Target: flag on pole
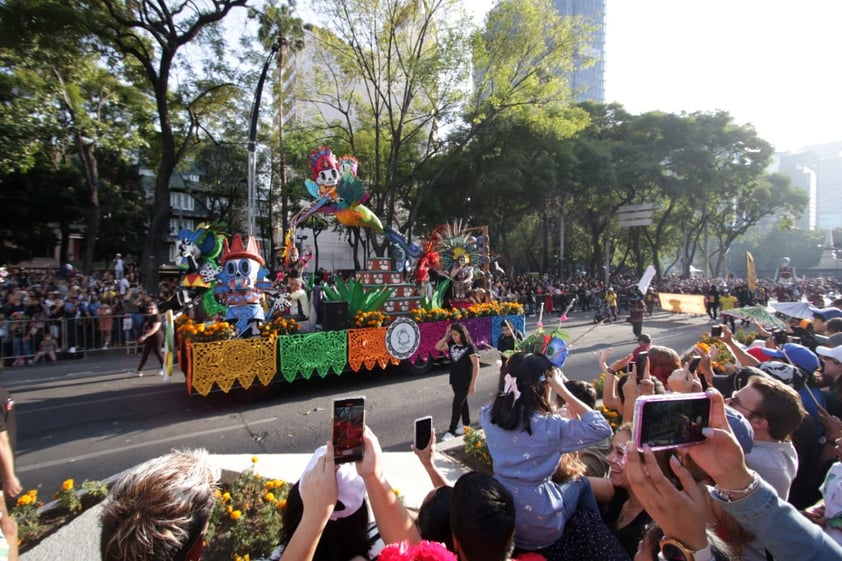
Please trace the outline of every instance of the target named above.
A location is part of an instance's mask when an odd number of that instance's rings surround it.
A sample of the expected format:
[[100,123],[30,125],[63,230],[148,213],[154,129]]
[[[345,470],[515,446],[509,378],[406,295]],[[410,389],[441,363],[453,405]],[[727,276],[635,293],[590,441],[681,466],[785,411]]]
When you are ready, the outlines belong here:
[[753,292],[756,287],[756,281],[757,281],[755,265],[753,255],[748,251],[746,251],[747,280],[747,285],[749,289]]
[[651,283],[655,276],[656,272],[654,266],[650,264],[645,271],[640,280],[638,284],[638,288],[642,295],[646,293]]

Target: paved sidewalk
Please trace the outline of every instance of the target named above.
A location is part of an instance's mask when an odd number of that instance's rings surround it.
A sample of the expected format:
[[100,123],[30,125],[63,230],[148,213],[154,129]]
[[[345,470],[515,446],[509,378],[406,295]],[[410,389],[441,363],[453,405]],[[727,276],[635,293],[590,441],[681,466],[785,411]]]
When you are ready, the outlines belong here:
[[[88,510],[33,549],[21,555],[21,561],[100,561],[99,548],[100,533],[98,520],[100,509],[99,505]],[[428,492],[432,489],[432,485],[423,467],[413,452],[388,452],[383,455],[385,474],[392,487],[398,490],[404,498],[404,504],[410,508],[418,508]],[[309,460],[311,454],[259,455],[256,465],[252,461],[253,455],[213,455],[212,459],[220,470],[223,479],[250,467],[254,466],[257,472],[268,478],[296,481]],[[465,471],[464,467],[443,454],[437,453],[435,463],[451,485]],[[462,438],[457,438],[438,445],[436,450],[440,451],[463,445]]]

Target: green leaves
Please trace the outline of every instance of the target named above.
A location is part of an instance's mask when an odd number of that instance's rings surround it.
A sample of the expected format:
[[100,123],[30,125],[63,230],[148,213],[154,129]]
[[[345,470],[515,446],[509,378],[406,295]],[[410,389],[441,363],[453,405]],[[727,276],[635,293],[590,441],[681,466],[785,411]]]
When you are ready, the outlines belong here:
[[327,300],[332,301],[347,301],[349,305],[349,315],[353,318],[357,312],[362,312],[377,311],[381,310],[387,301],[395,291],[391,288],[386,286],[372,289],[366,289],[361,281],[357,279],[345,283],[342,279],[337,279],[335,288],[328,286],[324,286],[324,295]]
[[444,294],[451,283],[450,279],[445,279],[439,281],[433,294],[432,297],[428,297],[425,293],[421,298],[419,305],[420,308],[426,310],[430,310],[443,308]]

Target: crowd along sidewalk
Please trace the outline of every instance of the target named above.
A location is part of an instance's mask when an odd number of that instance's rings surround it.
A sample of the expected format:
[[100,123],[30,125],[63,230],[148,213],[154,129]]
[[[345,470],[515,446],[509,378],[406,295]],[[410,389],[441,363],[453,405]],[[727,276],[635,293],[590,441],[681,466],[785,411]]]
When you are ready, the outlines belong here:
[[[100,533],[99,524],[100,504],[89,509],[57,532],[20,557],[22,561],[54,561],[58,559],[69,561],[100,561],[99,547]],[[212,459],[222,475],[223,480],[252,467],[264,477],[296,482],[310,458],[310,454],[267,454],[257,455],[258,462],[252,463],[253,454],[243,455],[213,455]],[[432,487],[428,475],[413,452],[387,452],[383,454],[383,468],[389,483],[403,496],[406,507],[417,509]],[[435,463],[448,482],[453,484],[467,468],[443,454],[437,452]],[[463,438],[457,438],[438,445],[437,449],[441,451],[463,445]],[[117,479],[118,474],[109,479]]]

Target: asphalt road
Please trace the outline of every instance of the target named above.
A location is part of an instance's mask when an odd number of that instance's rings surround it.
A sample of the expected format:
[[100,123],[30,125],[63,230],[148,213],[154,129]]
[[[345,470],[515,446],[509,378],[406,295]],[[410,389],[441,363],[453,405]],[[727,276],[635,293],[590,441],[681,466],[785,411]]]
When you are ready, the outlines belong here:
[[[84,479],[101,480],[174,448],[206,448],[212,453],[280,454],[309,452],[329,438],[329,416],[333,397],[365,394],[367,420],[386,450],[403,451],[409,449],[414,418],[432,414],[438,435],[448,428],[451,397],[446,368],[438,367],[423,375],[412,375],[395,369],[344,374],[274,385],[260,391],[213,393],[209,397],[188,396],[182,373],[176,372],[173,381],[165,384],[153,369],[140,379],[127,374],[138,364],[137,355],[112,354],[105,356],[60,362],[56,366],[6,368],[1,383],[10,389],[17,404],[18,437],[17,472],[24,489],[39,488],[43,499],[49,499],[65,479],[74,478],[78,486]],[[613,345],[615,357],[631,351],[635,345],[629,323],[593,325],[591,312],[575,312],[564,325],[574,344],[564,372],[572,379],[590,380],[599,374],[596,352]],[[658,313],[644,322],[644,331],[652,335],[654,343],[669,346],[683,354],[710,325],[704,318]],[[484,351],[477,394],[469,398],[473,421],[477,419],[479,407],[489,400],[497,385],[496,351]],[[544,316],[545,329],[551,329],[558,316]],[[529,332],[534,328],[536,317],[528,318]]]

